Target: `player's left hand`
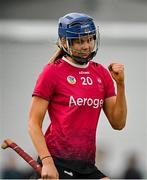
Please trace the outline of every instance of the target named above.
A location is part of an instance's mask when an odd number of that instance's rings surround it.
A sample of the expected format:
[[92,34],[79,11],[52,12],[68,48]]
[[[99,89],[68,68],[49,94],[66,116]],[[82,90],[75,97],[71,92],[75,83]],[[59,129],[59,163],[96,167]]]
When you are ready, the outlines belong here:
[[116,81],[117,85],[120,85],[124,84],[124,65],[123,64],[115,63],[111,63],[108,67],[109,70],[111,74],[113,79]]

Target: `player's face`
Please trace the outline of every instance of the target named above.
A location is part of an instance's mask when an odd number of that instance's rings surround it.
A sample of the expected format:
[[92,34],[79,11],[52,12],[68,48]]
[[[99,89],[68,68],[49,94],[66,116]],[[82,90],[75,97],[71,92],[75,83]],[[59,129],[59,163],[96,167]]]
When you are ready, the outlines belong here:
[[93,35],[87,35],[89,36],[84,36],[73,40],[72,43],[71,49],[72,53],[72,55],[81,57],[85,58],[89,56],[89,55],[93,50],[95,46],[95,42],[94,37]]

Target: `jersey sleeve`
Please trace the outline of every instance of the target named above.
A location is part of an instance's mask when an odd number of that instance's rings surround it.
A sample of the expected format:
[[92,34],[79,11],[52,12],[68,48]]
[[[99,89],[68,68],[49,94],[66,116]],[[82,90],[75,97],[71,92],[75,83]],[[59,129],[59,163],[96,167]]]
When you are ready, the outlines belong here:
[[116,96],[114,82],[109,72],[106,68],[104,68],[105,80],[105,98],[110,98],[108,97]]
[[55,86],[55,72],[54,68],[52,64],[47,64],[44,68],[42,72],[40,74],[36,82],[35,88],[34,88],[32,96],[38,96],[48,101],[50,101],[51,97],[52,97]]

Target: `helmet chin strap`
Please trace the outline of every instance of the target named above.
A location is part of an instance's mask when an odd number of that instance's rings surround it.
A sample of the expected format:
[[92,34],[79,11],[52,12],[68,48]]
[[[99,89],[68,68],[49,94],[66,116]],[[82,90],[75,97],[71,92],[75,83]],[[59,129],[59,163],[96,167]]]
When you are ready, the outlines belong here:
[[[79,64],[81,65],[86,64],[96,55],[96,52],[89,53],[91,54],[87,57],[85,58],[78,57],[80,56],[75,56],[70,54],[66,51],[63,51],[67,54],[66,55],[70,57],[74,60]],[[64,49],[63,48],[63,50],[64,50]]]

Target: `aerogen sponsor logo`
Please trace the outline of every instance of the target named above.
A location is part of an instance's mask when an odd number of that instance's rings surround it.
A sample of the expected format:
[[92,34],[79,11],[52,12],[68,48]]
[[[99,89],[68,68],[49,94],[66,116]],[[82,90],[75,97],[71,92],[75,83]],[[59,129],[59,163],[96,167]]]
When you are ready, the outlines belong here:
[[76,80],[74,76],[68,76],[67,79],[68,83],[73,84],[77,83],[76,82]]
[[104,100],[103,102],[103,99],[93,98],[95,99],[91,98],[82,98],[78,97],[80,98],[75,98],[72,96],[70,96],[69,103],[69,107],[74,106],[89,106],[95,108],[100,108],[98,107],[102,108]]

